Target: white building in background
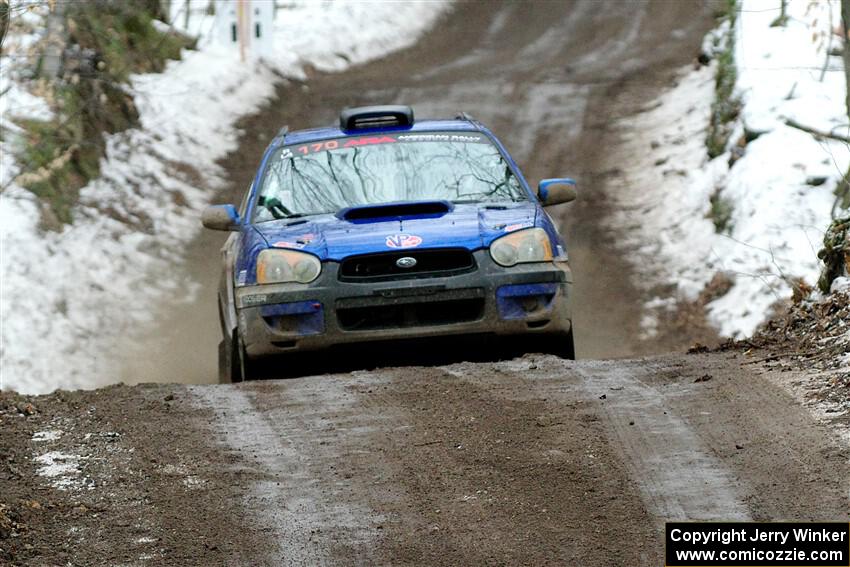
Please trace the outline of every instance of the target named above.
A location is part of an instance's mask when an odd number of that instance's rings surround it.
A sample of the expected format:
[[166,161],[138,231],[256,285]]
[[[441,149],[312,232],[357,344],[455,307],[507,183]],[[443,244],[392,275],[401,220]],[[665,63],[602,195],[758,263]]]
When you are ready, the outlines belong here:
[[215,0],[215,42],[224,45],[229,45],[239,50],[243,58],[252,58],[271,57],[273,53],[273,30],[275,6],[274,0]]

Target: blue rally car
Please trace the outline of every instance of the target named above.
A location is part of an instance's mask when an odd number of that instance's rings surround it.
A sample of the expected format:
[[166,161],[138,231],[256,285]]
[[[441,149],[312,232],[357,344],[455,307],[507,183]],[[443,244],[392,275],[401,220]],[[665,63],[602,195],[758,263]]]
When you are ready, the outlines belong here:
[[232,205],[209,206],[203,213],[203,225],[209,229],[233,231],[223,248],[223,267],[218,304],[223,334],[219,357],[222,379],[236,381],[254,378],[257,361],[263,357],[323,349],[338,344],[455,335],[489,334],[525,338],[534,334],[530,349],[575,358],[570,304],[572,276],[563,239],[542,207],[574,200],[576,184],[570,179],[545,179],[533,192],[507,151],[488,129],[464,113],[452,120],[414,121],[412,108],[405,106],[376,106],[343,110],[338,127],[289,132],[284,128],[273,140],[239,209]]

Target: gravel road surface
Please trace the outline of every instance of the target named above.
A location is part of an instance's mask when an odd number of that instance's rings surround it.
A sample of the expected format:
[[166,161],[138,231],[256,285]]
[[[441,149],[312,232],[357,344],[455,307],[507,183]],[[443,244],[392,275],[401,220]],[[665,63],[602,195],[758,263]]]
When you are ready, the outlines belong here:
[[664,520],[850,520],[850,450],[762,372],[733,352],[617,361],[566,361],[550,356],[531,355],[504,362],[415,366],[236,385],[174,385],[118,386],[90,392],[58,393],[29,400],[0,396],[1,457],[0,558],[27,565],[662,565]]

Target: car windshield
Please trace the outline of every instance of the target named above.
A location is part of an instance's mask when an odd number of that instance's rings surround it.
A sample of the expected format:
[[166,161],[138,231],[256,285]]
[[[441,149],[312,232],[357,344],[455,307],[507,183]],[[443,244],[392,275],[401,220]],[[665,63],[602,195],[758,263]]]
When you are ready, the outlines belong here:
[[453,202],[483,202],[492,203],[528,200],[526,195],[502,154],[485,135],[474,132],[431,132],[427,133],[382,134],[326,140],[282,147],[271,156],[262,183],[254,215],[255,223],[283,218],[336,212],[347,207],[405,201],[422,201],[445,200]]

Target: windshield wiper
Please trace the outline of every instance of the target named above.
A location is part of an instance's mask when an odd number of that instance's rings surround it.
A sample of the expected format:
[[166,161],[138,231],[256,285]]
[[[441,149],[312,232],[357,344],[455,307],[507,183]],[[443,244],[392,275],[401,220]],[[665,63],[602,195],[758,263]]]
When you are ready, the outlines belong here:
[[279,199],[275,197],[269,198],[261,195],[257,203],[269,211],[275,219],[294,218],[304,216],[302,213],[294,213],[285,207]]

